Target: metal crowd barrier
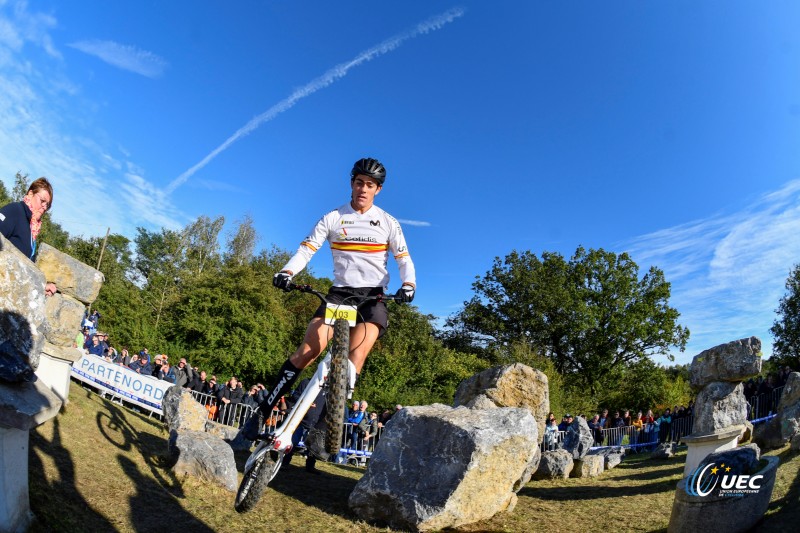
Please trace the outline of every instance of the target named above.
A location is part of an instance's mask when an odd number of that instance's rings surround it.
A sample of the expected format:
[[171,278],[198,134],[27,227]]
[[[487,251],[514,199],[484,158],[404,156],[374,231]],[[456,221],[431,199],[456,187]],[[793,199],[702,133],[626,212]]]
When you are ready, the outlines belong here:
[[[207,419],[223,424],[239,428],[254,414],[254,408],[250,405],[242,403],[234,404],[225,404],[221,402],[213,395],[195,391],[191,391],[193,398],[205,408],[208,414]],[[271,418],[267,422],[274,427],[279,421],[276,416],[276,419]]]
[[[595,438],[594,445],[598,447],[623,447],[635,450],[643,448],[653,448],[663,442],[679,442],[685,436],[691,434],[694,420],[693,416],[675,418],[668,424],[646,424],[642,430],[638,430],[633,426],[597,430],[593,432]],[[776,411],[783,389],[783,385],[768,393],[753,396],[749,402],[748,414],[747,419],[754,423],[759,423],[769,419]],[[566,432],[559,431],[554,441],[548,442],[544,437],[541,445],[541,450],[546,451],[560,448]]]

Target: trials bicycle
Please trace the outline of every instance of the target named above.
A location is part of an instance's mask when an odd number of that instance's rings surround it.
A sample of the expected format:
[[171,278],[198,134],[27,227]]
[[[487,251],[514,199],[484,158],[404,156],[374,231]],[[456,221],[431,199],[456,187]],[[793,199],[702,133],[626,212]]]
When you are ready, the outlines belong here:
[[270,482],[274,479],[282,465],[284,456],[292,450],[292,436],[321,390],[326,389],[326,420],[325,448],[328,453],[335,454],[339,452],[342,440],[344,413],[348,392],[355,385],[355,368],[349,360],[350,342],[350,328],[355,326],[359,306],[372,301],[401,300],[396,296],[380,294],[373,296],[353,296],[346,298],[344,303],[330,303],[326,296],[309,285],[290,284],[288,289],[314,294],[326,305],[325,323],[333,325],[334,329],[331,346],[327,354],[318,365],[316,371],[300,397],[279,425],[270,433],[259,435],[257,446],[246,461],[242,479],[237,492],[234,506],[237,512],[243,513],[253,509]]

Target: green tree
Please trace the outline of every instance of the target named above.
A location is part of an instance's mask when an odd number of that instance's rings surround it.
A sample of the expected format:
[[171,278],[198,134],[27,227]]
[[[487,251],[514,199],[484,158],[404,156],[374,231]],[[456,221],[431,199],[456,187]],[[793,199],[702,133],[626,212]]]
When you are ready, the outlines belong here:
[[9,193],[4,183],[0,180],[0,207],[2,207],[13,201],[13,199]]
[[21,201],[27,193],[29,186],[27,173],[23,174],[22,172],[18,171],[15,176],[15,183],[13,189],[12,194],[14,201]]
[[226,257],[227,261],[240,266],[247,264],[252,260],[254,252],[258,239],[253,220],[250,215],[245,215],[244,219],[238,223],[236,230],[228,236]]
[[786,292],[780,301],[776,312],[778,316],[770,330],[774,338],[773,349],[773,355],[770,359],[782,366],[787,365],[796,369],[800,363],[800,264],[796,264],[792,269],[785,283]]
[[224,224],[224,217],[220,216],[213,220],[203,214],[182,231],[183,241],[186,245],[186,268],[195,275],[202,274],[207,268],[212,267],[218,263],[219,255],[219,247],[218,238]]
[[449,320],[448,325],[464,328],[496,345],[507,345],[514,342],[526,342],[537,352],[553,360],[557,371],[576,385],[587,388],[592,395],[619,379],[621,370],[632,363],[654,355],[669,356],[669,346],[676,346],[683,351],[690,332],[677,323],[679,313],[668,305],[670,286],[660,269],[653,267],[640,279],[638,265],[627,255],[579,247],[568,263],[560,254],[545,252],[540,258],[530,252],[513,252],[502,259],[496,258],[491,270],[473,284],[475,295],[459,314]]

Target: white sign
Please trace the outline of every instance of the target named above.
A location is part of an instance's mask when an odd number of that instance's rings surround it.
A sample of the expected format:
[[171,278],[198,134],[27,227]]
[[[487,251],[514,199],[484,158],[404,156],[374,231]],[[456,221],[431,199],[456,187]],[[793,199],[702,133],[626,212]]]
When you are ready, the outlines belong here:
[[161,403],[165,393],[174,384],[154,377],[140,374],[126,367],[113,363],[94,355],[84,354],[80,359],[74,362],[71,370],[72,376],[95,387],[121,397],[126,401],[133,403],[148,409],[158,414],[162,414]]

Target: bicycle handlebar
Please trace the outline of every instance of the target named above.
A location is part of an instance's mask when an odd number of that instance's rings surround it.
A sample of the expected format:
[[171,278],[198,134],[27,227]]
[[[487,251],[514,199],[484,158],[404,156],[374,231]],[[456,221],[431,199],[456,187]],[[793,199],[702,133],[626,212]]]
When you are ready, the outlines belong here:
[[[368,296],[360,296],[354,295],[348,298],[358,299],[358,303],[355,305],[358,307],[370,301],[379,301],[377,302],[392,300],[402,303],[402,299],[394,295],[378,294],[380,295]],[[333,302],[328,302],[326,295],[316,290],[310,285],[296,284],[292,282],[289,282],[288,287],[289,291],[296,291],[313,294],[319,298],[324,303],[335,303]],[[353,305],[351,304],[341,303],[344,305]]]

